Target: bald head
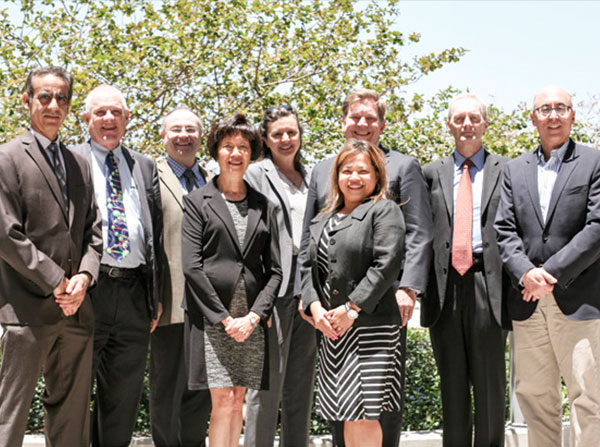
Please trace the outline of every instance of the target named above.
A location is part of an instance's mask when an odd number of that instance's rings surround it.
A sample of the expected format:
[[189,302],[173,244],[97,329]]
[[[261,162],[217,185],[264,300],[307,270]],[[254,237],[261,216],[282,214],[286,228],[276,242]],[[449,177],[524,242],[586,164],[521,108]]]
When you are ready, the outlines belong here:
[[534,109],[541,106],[543,99],[549,95],[556,96],[560,96],[564,99],[568,98],[568,103],[564,103],[569,106],[572,106],[571,96],[566,90],[561,87],[557,85],[548,85],[542,89],[534,96],[533,105]]
[[572,103],[571,96],[567,91],[560,87],[555,85],[550,85],[539,91],[534,97],[533,110],[530,115],[533,124],[538,130],[542,147],[547,159],[550,155],[551,151],[559,148],[569,140],[570,134],[575,118],[575,112],[572,108]]
[[85,106],[84,119],[88,127],[88,131],[92,140],[97,143],[110,150],[115,149],[119,144],[125,132],[126,126],[129,120],[129,112],[126,106],[125,99],[122,93],[117,88],[107,85],[100,85],[92,90],[85,99]]

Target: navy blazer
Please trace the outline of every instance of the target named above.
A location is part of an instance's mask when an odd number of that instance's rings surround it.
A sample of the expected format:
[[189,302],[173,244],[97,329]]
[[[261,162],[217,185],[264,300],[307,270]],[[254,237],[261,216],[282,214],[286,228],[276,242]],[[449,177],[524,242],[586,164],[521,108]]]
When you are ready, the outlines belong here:
[[276,215],[273,205],[261,194],[247,185],[248,212],[247,227],[243,246],[240,246],[232,217],[227,205],[218,188],[216,176],[207,184],[184,197],[184,214],[182,226],[182,262],[186,283],[185,296],[183,305],[191,322],[203,328],[202,315],[212,324],[217,324],[229,316],[229,309],[236,285],[241,275],[244,280],[247,294],[248,310],[257,313],[264,324],[270,315],[281,283],[281,273]]
[[[600,209],[600,150],[574,143],[570,140],[552,192],[546,222],[543,221],[538,190],[538,160],[536,151],[529,152],[507,163],[503,175],[501,199],[495,224],[502,259],[515,287],[520,287],[519,282],[525,272],[534,267],[541,266],[559,281],[554,288],[554,295],[561,311],[572,320],[584,320],[600,318]],[[515,320],[525,320],[533,313],[538,301],[526,302],[517,297],[508,301],[508,316]]]
[[[353,326],[370,326],[386,324],[401,324],[400,314],[395,299],[395,285],[402,263],[405,226],[400,206],[391,200],[367,201],[357,207],[336,226],[331,230],[328,250],[329,266],[328,282],[331,295],[331,308],[335,308],[350,300],[362,309]],[[310,242],[307,256],[301,267],[302,281],[302,304],[306,312],[310,314],[310,303],[319,300],[323,302],[324,294],[318,271],[317,260],[318,245],[329,216],[317,216],[310,228]]]

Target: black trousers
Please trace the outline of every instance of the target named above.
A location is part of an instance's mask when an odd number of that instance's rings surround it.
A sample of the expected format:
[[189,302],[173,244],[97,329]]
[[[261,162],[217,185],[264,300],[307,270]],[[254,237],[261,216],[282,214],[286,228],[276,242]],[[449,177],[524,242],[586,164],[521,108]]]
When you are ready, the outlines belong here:
[[135,277],[121,278],[109,277],[105,272],[100,272],[98,283],[90,293],[95,313],[95,325],[93,355],[93,375],[96,381],[96,392],[93,400],[92,433],[92,446],[97,447],[110,447],[129,446],[135,425],[141,395],[149,341],[151,320],[146,298],[146,278],[141,274]]
[[[406,347],[407,327],[405,326],[401,332],[401,341],[402,363],[401,375],[402,379],[401,386],[401,406],[402,410],[398,412],[383,412],[380,417],[379,421],[381,425],[383,437],[382,443],[382,447],[398,447],[400,440],[402,425],[402,418],[404,406],[404,400],[406,352]],[[340,421],[335,421],[331,423],[331,432],[334,447],[345,447],[344,432],[344,422]]]
[[[504,442],[505,396],[505,350],[506,334],[495,320],[489,302],[483,266],[480,264],[473,267],[462,277],[451,267],[445,300],[439,320],[429,329],[434,353],[441,381],[443,416],[443,446],[462,447],[473,445],[473,424],[475,429],[474,446],[502,446]],[[471,386],[474,399],[474,417],[471,399]]]
[[153,443],[158,447],[204,447],[211,408],[210,390],[189,390],[187,384],[187,370],[185,364],[184,339],[184,323],[157,327],[151,336],[150,391],[150,413]]

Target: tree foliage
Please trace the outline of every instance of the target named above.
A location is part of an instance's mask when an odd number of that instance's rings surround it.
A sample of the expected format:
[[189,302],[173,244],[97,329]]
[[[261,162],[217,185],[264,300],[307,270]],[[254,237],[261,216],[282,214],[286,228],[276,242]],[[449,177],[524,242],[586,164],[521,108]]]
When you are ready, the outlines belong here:
[[[177,105],[185,105],[199,112],[207,124],[241,110],[258,120],[265,108],[278,103],[289,103],[298,109],[307,128],[305,147],[317,157],[336,149],[339,138],[341,100],[351,88],[359,86],[371,87],[384,94],[389,103],[388,129],[400,128],[416,108],[403,94],[403,87],[450,62],[458,61],[465,49],[451,48],[405,60],[402,53],[404,47],[419,42],[420,34],[400,32],[394,28],[401,10],[399,1],[313,0],[198,0],[194,2],[179,0],[82,0],[75,2],[51,0],[21,0],[0,12],[0,88],[2,95],[0,132],[6,140],[27,123],[26,112],[19,102],[26,72],[39,65],[56,64],[67,66],[76,77],[76,94],[63,137],[70,141],[80,140],[85,131],[81,116],[84,95],[98,83],[109,83],[118,86],[126,95],[132,114],[126,141],[131,147],[153,154],[160,148],[159,128],[161,119],[168,110]],[[16,6],[20,7],[19,20],[14,19]]]

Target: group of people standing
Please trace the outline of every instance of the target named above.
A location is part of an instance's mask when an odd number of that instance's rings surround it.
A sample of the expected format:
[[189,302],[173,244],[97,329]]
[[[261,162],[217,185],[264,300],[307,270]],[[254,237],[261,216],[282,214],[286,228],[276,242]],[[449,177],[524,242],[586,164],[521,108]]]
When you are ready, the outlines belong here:
[[361,88],[351,91],[343,102],[341,126],[346,140],[337,153],[309,170],[302,158],[302,126],[297,112],[285,104],[266,109],[258,129],[241,113],[213,125],[207,135],[207,151],[220,167],[217,176],[198,165],[202,133],[199,115],[178,106],[164,117],[161,132],[167,156],[158,163],[121,145],[130,114],[123,96],[117,88],[102,84],[88,93],[83,114],[90,140],[69,150],[57,136],[71,103],[73,78],[63,68],[43,67],[29,73],[23,99],[30,112],[30,128],[0,148],[0,320],[3,329],[0,371],[0,447],[21,445],[38,374],[43,370],[46,444],[56,446],[129,446],[135,424],[149,343],[152,436],[156,446],[204,446],[207,426],[210,446],[237,447],[243,425],[245,446],[273,446],[281,406],[280,446],[307,446],[318,352],[316,411],[330,422],[335,446],[398,446],[402,422],[407,324],[420,296],[422,325],[428,327],[441,381],[444,446],[503,446],[506,330],[514,329],[517,397],[529,428],[530,446],[561,446],[560,377],[565,379],[571,404],[571,425],[575,446],[593,446],[600,437],[600,299],[594,293],[600,267],[600,151],[574,143],[569,137],[575,114],[569,94],[557,87],[547,87],[535,96],[531,120],[540,133],[541,147],[512,161],[488,152],[481,143],[489,122],[485,105],[475,95],[461,94],[450,102],[447,125],[455,141],[455,152],[422,168],[414,158],[385,148],[379,141],[385,127],[385,103],[376,91]]

